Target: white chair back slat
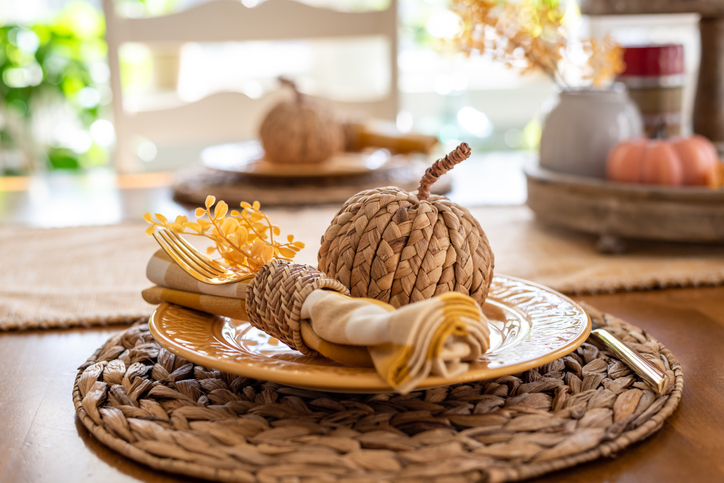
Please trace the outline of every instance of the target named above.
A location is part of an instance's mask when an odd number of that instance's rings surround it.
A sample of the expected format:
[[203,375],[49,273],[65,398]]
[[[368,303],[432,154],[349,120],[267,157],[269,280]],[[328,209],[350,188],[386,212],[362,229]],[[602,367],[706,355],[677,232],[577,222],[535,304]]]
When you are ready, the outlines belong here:
[[348,37],[364,36],[377,33],[383,35],[388,33],[391,17],[388,11],[355,12],[344,12],[310,6],[291,0],[271,0],[251,9],[234,0],[218,0],[198,5],[177,13],[159,17],[128,19],[119,19],[119,23],[125,24],[125,32],[128,37],[120,41],[151,42],[212,42],[262,40],[280,40],[302,38]]
[[161,102],[164,106],[139,108],[123,96],[119,66],[118,51],[121,44],[129,42],[177,44],[188,42],[207,42],[309,39],[384,36],[389,42],[389,66],[390,80],[388,93],[381,97],[356,101],[334,100],[330,102],[340,111],[393,120],[398,110],[397,65],[397,0],[392,0],[388,10],[367,12],[344,12],[310,6],[291,0],[269,0],[251,9],[236,0],[216,0],[165,16],[144,18],[125,18],[117,16],[112,0],[104,0],[104,4],[116,134],[115,166],[121,173],[140,170],[140,162],[132,151],[132,141],[138,135],[156,142],[213,143],[247,139],[256,136],[262,117],[285,93],[270,93],[259,99],[252,99],[241,93],[233,92],[216,93],[194,102],[181,102],[176,95],[174,102]]
[[[128,117],[134,125],[134,130],[144,133],[148,138],[161,143],[171,142],[180,138],[186,142],[195,143],[207,142],[214,143],[247,138],[248,134],[256,131],[263,116],[274,104],[286,97],[276,92],[267,95],[260,99],[252,99],[242,93],[223,92],[214,94],[192,103],[181,103],[177,106],[163,109],[135,112]],[[194,120],[204,119],[210,113],[214,113],[214,122],[194,122]],[[167,129],[169,122],[173,122],[174,130]],[[186,120],[183,122],[172,121],[180,119]]]

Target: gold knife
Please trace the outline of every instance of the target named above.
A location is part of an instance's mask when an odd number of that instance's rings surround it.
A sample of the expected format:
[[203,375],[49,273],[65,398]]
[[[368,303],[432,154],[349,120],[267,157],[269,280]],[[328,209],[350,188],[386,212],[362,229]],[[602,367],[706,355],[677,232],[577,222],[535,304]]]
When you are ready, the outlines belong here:
[[599,325],[592,316],[592,328],[591,335],[613,353],[630,368],[653,389],[658,396],[664,394],[669,385],[669,378],[663,371],[640,355],[639,353],[629,347],[604,328]]

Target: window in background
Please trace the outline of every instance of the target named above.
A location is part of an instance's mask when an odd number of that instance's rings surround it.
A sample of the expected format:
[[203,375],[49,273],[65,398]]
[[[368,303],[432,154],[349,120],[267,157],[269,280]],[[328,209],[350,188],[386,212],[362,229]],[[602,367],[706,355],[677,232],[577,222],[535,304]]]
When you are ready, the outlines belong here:
[[551,83],[545,76],[535,73],[523,76],[512,70],[481,56],[468,57],[458,51],[452,40],[461,29],[459,16],[447,10],[447,0],[402,0],[400,7],[401,26],[400,45],[400,83],[403,116],[413,120],[412,128],[438,136],[443,143],[455,144],[460,140],[468,141],[474,148],[489,150],[521,149],[535,145],[535,120],[541,106],[551,93]]
[[0,163],[0,174],[20,174],[51,168],[77,169],[107,164],[109,149],[113,142],[113,128],[111,123],[103,117],[104,106],[110,102],[103,19],[97,10],[86,2],[67,2],[55,13],[49,6],[44,11],[40,2],[3,2],[1,13],[3,20],[0,24]]
[[[479,149],[493,150],[518,149],[534,146],[541,113],[555,92],[546,76],[531,74],[523,76],[483,58],[468,58],[455,51],[449,39],[456,33],[458,19],[448,11],[446,0],[399,0],[399,87],[401,92],[398,128],[438,135],[444,143],[464,139]],[[234,89],[255,98],[276,87],[275,78],[281,73],[300,78],[304,88],[335,97],[375,97],[385,85],[385,61],[379,58],[386,53],[378,39],[337,42],[292,42],[200,43],[159,47],[126,43],[121,53],[123,82],[131,104],[157,106],[195,100],[216,92]],[[20,86],[18,73],[3,74],[13,86],[40,98],[55,89],[55,107],[45,107],[46,100],[29,102],[33,115],[31,131],[47,150],[45,155],[34,153],[41,162],[28,165],[20,141],[9,141],[10,126],[17,122],[6,112],[14,99],[4,83],[0,127],[0,171],[13,174],[34,167],[86,167],[106,163],[114,135],[106,107],[109,101],[108,72],[99,49],[79,48],[73,61],[62,65],[76,65],[68,75],[79,75],[80,83],[69,82],[40,87],[46,80],[34,86],[33,67],[28,67],[27,86]],[[620,42],[684,42],[689,80],[685,93],[690,106],[698,58],[698,38],[695,16],[606,17],[580,22],[581,36],[589,32],[600,38],[610,31]],[[64,11],[85,7],[99,16],[100,0],[87,2],[59,0],[12,0],[0,2],[0,25],[53,25]],[[168,169],[196,162],[201,146],[156,146],[144,142],[138,155],[147,160],[146,170]],[[116,8],[126,16],[163,15],[199,4],[201,0],[118,0]],[[354,10],[385,9],[389,0],[308,0],[312,5]],[[103,30],[95,30],[91,41],[97,45]],[[17,50],[16,40],[7,40],[3,47]],[[43,62],[28,60],[33,54],[25,51],[23,58],[44,68]],[[241,0],[248,7],[256,6],[259,0]],[[329,69],[329,64],[344,65],[343,69]],[[341,47],[353,49],[354,55],[345,54]]]
[[[445,142],[454,143],[461,139],[470,142],[478,149],[518,149],[534,145],[536,137],[536,115],[552,91],[550,82],[542,75],[521,76],[516,72],[484,59],[469,59],[455,50],[449,38],[458,31],[459,19],[449,11],[444,0],[400,0],[398,7],[400,20],[399,57],[401,99],[398,126],[403,131],[413,130],[438,136]],[[222,91],[241,91],[254,98],[277,88],[276,77],[282,73],[297,78],[306,90],[339,99],[351,100],[379,96],[387,84],[386,50],[380,38],[339,42],[319,41],[282,42],[210,43],[188,44],[160,51],[148,46],[127,45],[122,53],[125,87],[130,94],[129,101],[135,109],[194,100]],[[385,9],[389,3],[377,0],[355,1],[314,1],[314,5],[354,10]],[[165,162],[160,157],[149,162],[148,167],[157,169]],[[179,158],[179,150],[174,150],[175,163]],[[164,74],[158,66],[167,66]],[[172,73],[179,73],[175,80]]]

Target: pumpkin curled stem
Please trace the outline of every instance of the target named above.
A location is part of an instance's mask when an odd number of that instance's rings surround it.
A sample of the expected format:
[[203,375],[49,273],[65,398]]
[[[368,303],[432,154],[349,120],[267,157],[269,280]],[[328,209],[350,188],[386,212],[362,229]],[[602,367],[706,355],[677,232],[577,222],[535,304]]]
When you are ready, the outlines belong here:
[[469,145],[463,142],[459,146],[449,153],[443,158],[439,159],[430,167],[426,170],[420,181],[417,193],[418,200],[428,200],[430,195],[430,186],[434,183],[444,174],[452,169],[457,164],[463,161],[469,157],[471,153],[471,149]]
[[298,89],[296,83],[292,80],[281,75],[278,79],[280,83],[284,86],[290,87],[294,92],[296,97],[296,101],[299,103],[303,102],[304,98],[304,94],[301,93]]

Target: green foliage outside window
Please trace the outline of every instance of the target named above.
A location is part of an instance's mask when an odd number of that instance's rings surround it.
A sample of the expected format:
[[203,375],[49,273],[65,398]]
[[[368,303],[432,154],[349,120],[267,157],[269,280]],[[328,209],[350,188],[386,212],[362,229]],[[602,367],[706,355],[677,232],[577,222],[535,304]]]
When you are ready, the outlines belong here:
[[[76,169],[101,165],[107,163],[107,153],[91,135],[91,127],[110,100],[110,94],[107,85],[107,47],[103,38],[105,27],[102,14],[85,2],[71,2],[50,22],[31,25],[0,25],[0,174],[23,174],[48,168]],[[60,125],[38,126],[38,113],[44,109],[60,114]],[[3,162],[9,152],[15,153],[20,162],[9,165]]]

